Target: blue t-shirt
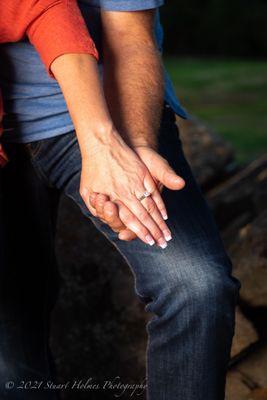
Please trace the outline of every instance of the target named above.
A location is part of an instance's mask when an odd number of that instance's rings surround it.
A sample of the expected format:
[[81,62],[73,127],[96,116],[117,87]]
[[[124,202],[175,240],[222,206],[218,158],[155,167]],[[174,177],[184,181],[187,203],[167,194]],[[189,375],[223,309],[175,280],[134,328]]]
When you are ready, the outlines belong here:
[[[32,45],[27,40],[17,43],[3,44],[0,48],[0,84],[3,94],[5,112],[3,141],[25,143],[55,136],[69,132],[74,129],[61,89],[55,80],[48,76],[38,54]],[[100,53],[99,69],[101,73],[101,32],[100,7],[106,10],[123,11],[133,11],[156,8],[163,4],[165,0],[80,0],[79,4],[86,23]],[[176,97],[172,84],[165,71],[165,100],[179,116],[186,119],[187,115]],[[155,31],[158,47],[162,51],[163,33],[159,18],[158,9],[155,21]]]

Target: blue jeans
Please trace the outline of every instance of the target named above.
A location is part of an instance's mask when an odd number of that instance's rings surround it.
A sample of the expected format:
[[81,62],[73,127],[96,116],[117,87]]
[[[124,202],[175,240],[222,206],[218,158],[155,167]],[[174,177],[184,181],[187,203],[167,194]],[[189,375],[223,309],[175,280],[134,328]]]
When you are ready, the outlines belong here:
[[[172,233],[173,238],[164,250],[156,246],[151,247],[136,239],[131,242],[120,241],[112,230],[89,212],[79,194],[81,159],[77,140],[74,132],[24,145],[9,145],[10,153],[16,146],[29,152],[32,164],[39,177],[39,184],[37,177],[35,184],[43,185],[42,189],[45,200],[35,199],[35,211],[47,201],[50,195],[55,197],[54,204],[58,204],[53,192],[63,192],[77,204],[81,210],[109,240],[126,259],[135,279],[135,293],[145,305],[145,309],[154,314],[147,326],[148,337],[147,352],[147,376],[148,380],[147,399],[152,400],[223,400],[226,374],[234,328],[235,307],[240,286],[239,281],[231,275],[231,263],[225,251],[216,226],[205,201],[184,156],[174,115],[168,106],[165,106],[159,136],[159,153],[166,158],[175,171],[185,179],[186,187],[180,191],[172,191],[165,188],[162,194],[169,217],[167,223]],[[44,216],[42,223],[37,217],[38,224],[52,225],[41,229],[45,237],[37,238],[38,246],[49,244],[53,237],[53,217],[51,213]],[[38,360],[40,368],[48,376],[52,373],[44,362],[48,358],[43,348]],[[38,316],[39,335],[44,335],[42,328],[49,324],[47,314],[50,308],[46,305],[47,309],[43,316]],[[42,291],[36,289],[37,303],[42,301]],[[53,252],[48,249],[47,255],[53,265]],[[12,353],[13,360],[17,359],[11,348],[5,351]],[[44,280],[47,284],[46,272],[43,270]],[[31,316],[27,322],[31,325]]]

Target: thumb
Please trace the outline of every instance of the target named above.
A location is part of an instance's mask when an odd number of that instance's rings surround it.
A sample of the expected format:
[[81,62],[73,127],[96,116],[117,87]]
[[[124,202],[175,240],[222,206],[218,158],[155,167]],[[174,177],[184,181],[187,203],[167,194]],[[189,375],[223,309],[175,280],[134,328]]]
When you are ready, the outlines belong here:
[[162,157],[158,155],[157,159],[154,162],[153,171],[151,171],[152,175],[162,184],[169,189],[175,190],[179,190],[183,188],[185,185],[185,181],[179,176],[176,173],[170,166],[168,162]]

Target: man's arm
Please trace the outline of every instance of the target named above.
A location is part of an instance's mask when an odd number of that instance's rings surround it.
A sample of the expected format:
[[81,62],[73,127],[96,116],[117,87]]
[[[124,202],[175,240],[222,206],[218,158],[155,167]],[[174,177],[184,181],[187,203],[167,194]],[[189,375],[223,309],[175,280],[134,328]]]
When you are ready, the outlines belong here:
[[126,140],[133,146],[146,145],[156,148],[157,144],[157,133],[159,128],[164,94],[163,74],[161,58],[155,42],[154,31],[154,24],[155,10],[146,10],[130,12],[102,11],[103,37],[104,75],[104,88],[106,97],[114,123]]
[[[167,161],[157,154],[157,136],[160,124],[164,90],[163,73],[161,58],[155,42],[154,31],[155,10],[137,11],[133,12],[107,11],[102,11],[104,78],[104,91],[111,115],[115,125],[124,139],[136,152],[148,169],[160,189],[164,186],[170,189],[177,190],[182,189],[185,183],[172,169]],[[107,199],[102,196],[96,196],[90,201],[97,211],[97,215],[107,220],[105,212],[105,201],[109,207]],[[113,220],[119,228],[121,239],[131,240],[134,236],[120,225],[118,216],[113,208]],[[167,211],[161,198],[156,191],[152,196],[164,219],[167,219]]]

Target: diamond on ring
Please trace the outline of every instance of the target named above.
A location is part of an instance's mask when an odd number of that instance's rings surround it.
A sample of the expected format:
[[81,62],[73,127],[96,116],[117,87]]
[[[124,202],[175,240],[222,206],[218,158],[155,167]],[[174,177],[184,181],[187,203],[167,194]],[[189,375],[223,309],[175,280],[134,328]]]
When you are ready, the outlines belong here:
[[152,194],[147,191],[146,190],[143,194],[138,200],[141,201],[146,198],[150,196]]

